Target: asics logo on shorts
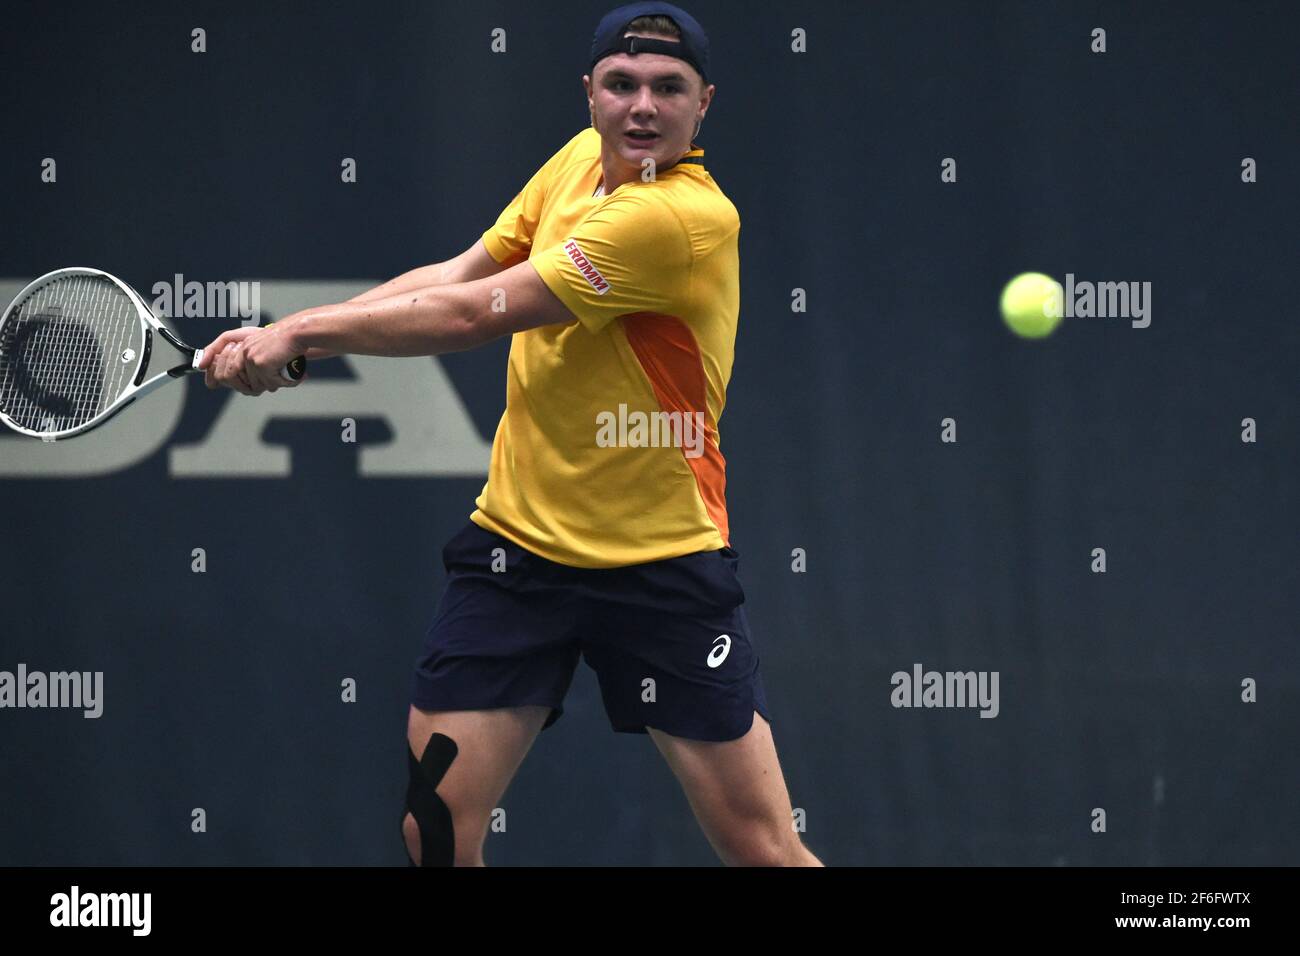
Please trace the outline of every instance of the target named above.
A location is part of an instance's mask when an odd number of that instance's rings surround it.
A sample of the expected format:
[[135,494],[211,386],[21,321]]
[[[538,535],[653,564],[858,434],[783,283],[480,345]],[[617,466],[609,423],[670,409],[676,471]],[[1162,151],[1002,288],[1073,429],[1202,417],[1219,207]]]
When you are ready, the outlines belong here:
[[[724,662],[729,653],[731,646],[731,638],[724,634],[715,639],[713,648],[707,658],[707,665],[711,668],[716,668]],[[723,644],[717,644],[720,640]]]

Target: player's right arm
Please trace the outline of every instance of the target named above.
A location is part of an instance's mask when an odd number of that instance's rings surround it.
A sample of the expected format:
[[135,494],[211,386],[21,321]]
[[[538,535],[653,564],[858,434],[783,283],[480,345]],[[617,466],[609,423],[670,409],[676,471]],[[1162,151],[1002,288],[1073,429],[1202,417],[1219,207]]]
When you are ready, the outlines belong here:
[[507,268],[491,257],[481,237],[466,251],[451,259],[411,270],[349,300],[355,303],[366,302],[387,297],[407,291],[432,286],[463,283],[495,275]]
[[[489,277],[503,271],[507,266],[496,261],[488,252],[481,237],[471,247],[452,259],[416,268],[400,275],[347,301],[353,303],[364,303],[431,286],[459,284]],[[311,349],[305,357],[310,361],[331,357],[337,353],[322,349]]]

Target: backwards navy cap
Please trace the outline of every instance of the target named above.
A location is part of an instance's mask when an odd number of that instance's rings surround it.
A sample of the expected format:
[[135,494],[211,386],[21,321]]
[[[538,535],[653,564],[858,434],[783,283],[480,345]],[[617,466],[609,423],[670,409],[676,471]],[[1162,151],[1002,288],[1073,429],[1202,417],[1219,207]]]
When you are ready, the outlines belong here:
[[[619,7],[604,16],[598,25],[593,40],[590,65],[592,72],[601,59],[617,53],[658,53],[684,60],[696,69],[707,84],[709,44],[705,31],[689,13],[670,3],[650,2],[638,2]],[[639,17],[661,15],[669,18],[678,26],[682,35],[680,41],[652,38],[623,36],[628,24]]]

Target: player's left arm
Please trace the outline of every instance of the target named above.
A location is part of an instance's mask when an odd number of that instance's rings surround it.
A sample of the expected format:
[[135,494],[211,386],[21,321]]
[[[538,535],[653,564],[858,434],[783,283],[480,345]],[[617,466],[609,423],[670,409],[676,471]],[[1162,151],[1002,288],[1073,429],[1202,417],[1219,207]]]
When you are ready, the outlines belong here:
[[[295,314],[242,339],[241,359],[225,363],[215,378],[216,385],[231,384],[228,380],[243,371],[257,393],[286,386],[278,372],[290,359],[316,348],[334,353],[386,356],[419,356],[469,350],[506,335],[550,324],[571,324],[577,318],[552,292],[527,260],[496,275],[464,283],[430,286],[366,302],[348,302],[309,309]],[[213,355],[221,355],[225,345],[220,337],[209,346]]]

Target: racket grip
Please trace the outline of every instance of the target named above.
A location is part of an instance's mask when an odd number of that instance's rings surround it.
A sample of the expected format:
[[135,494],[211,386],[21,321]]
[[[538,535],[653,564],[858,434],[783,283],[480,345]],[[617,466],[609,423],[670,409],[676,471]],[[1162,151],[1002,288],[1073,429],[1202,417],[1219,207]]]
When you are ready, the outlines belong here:
[[[305,356],[299,356],[288,363],[280,372],[281,376],[289,381],[300,381],[305,374],[307,361]],[[204,355],[204,349],[195,349],[191,359],[191,369],[197,370]]]
[[289,381],[298,381],[302,379],[305,374],[307,362],[305,356],[298,356],[289,362],[286,366],[282,368],[280,373],[282,377]]

